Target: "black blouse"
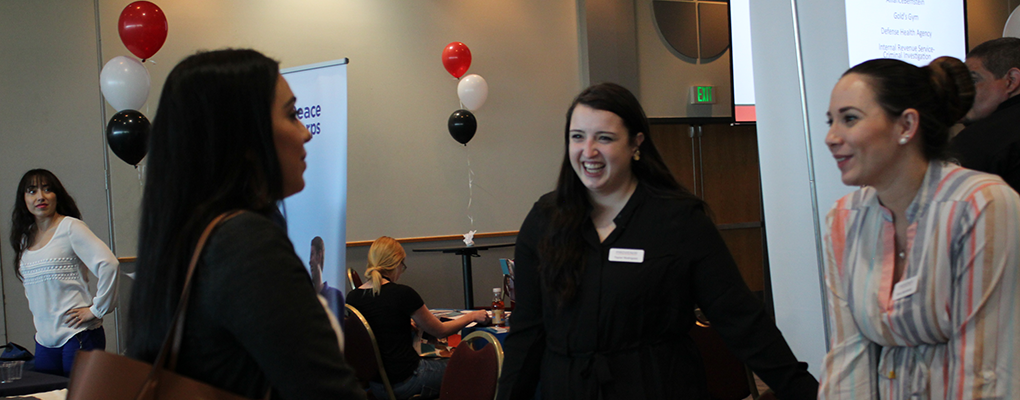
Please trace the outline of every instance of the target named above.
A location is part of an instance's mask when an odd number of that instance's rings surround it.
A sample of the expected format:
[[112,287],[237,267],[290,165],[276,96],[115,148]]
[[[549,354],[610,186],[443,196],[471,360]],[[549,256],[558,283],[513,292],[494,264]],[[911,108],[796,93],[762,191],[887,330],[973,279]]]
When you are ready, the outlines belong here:
[[[818,383],[794,355],[762,305],[746,286],[722,238],[699,204],[691,200],[657,197],[641,184],[615,219],[616,228],[601,244],[593,224],[588,221],[582,233],[586,246],[586,265],[574,300],[558,309],[552,294],[544,290],[539,272],[538,244],[549,224],[553,193],[544,195],[534,206],[520,229],[515,252],[516,304],[505,346],[505,360],[497,399],[532,398],[540,379],[543,399],[623,399],[708,398],[705,375],[698,351],[688,333],[695,321],[694,308],[699,305],[732,351],[742,359],[782,398],[816,398]],[[609,262],[610,249],[643,249],[643,259],[640,263]]]
[[273,390],[272,399],[364,399],[365,395],[340,350],[336,334],[331,327],[325,309],[317,298],[307,272],[283,229],[269,218],[252,212],[247,212],[225,222],[212,233],[196,273],[177,368],[179,373],[249,398],[262,398],[270,386]]

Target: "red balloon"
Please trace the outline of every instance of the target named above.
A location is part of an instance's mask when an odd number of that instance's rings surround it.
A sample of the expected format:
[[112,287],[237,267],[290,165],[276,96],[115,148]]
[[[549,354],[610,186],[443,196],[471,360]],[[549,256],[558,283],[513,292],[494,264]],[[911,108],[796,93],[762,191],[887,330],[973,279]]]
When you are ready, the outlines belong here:
[[447,71],[456,78],[459,78],[466,73],[470,66],[472,58],[469,48],[463,42],[452,42],[445,47],[442,54],[442,62]]
[[159,50],[166,40],[168,28],[167,20],[162,10],[156,5],[147,1],[137,1],[128,5],[122,12],[119,19],[119,35],[127,49],[132,53],[143,60],[149,58]]

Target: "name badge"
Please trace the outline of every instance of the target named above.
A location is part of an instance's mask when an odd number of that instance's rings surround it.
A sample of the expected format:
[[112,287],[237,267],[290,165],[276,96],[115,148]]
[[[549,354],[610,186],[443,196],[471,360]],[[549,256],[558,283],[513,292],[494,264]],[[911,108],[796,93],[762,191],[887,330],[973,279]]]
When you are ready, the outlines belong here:
[[913,294],[917,291],[918,278],[916,276],[911,278],[903,280],[896,284],[893,291],[892,298],[895,301],[904,298]]
[[640,249],[633,249],[611,248],[609,254],[609,261],[615,262],[636,263],[642,263],[644,258],[644,250]]

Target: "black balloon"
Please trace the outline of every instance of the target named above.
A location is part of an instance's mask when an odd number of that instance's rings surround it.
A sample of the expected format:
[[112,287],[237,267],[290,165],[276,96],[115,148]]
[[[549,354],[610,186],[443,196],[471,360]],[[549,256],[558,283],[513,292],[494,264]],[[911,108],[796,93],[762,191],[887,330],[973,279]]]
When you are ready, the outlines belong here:
[[150,128],[150,122],[141,112],[133,110],[124,110],[115,114],[111,119],[106,128],[107,141],[110,147],[117,156],[130,165],[136,165],[143,159],[147,152],[147,144]]
[[458,142],[465,145],[472,139],[476,132],[477,126],[477,122],[475,116],[469,111],[464,109],[460,109],[451,114],[448,121],[448,128],[451,135]]

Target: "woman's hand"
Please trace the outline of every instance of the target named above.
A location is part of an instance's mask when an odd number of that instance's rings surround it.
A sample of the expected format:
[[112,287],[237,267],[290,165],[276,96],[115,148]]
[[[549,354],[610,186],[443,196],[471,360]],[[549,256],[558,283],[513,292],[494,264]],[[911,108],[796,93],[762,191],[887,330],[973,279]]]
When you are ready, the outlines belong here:
[[487,312],[484,310],[476,310],[478,311],[473,311],[467,314],[471,317],[471,320],[477,323],[484,324],[488,323],[491,319]]
[[65,324],[73,328],[77,328],[83,324],[95,319],[95,317],[88,307],[82,307],[69,310],[65,314]]
[[411,317],[424,332],[429,334],[438,338],[443,338],[456,333],[466,326],[473,322],[485,323],[491,320],[485,310],[481,310],[465,312],[455,319],[444,322],[441,321],[431,313],[425,305],[422,305]]

